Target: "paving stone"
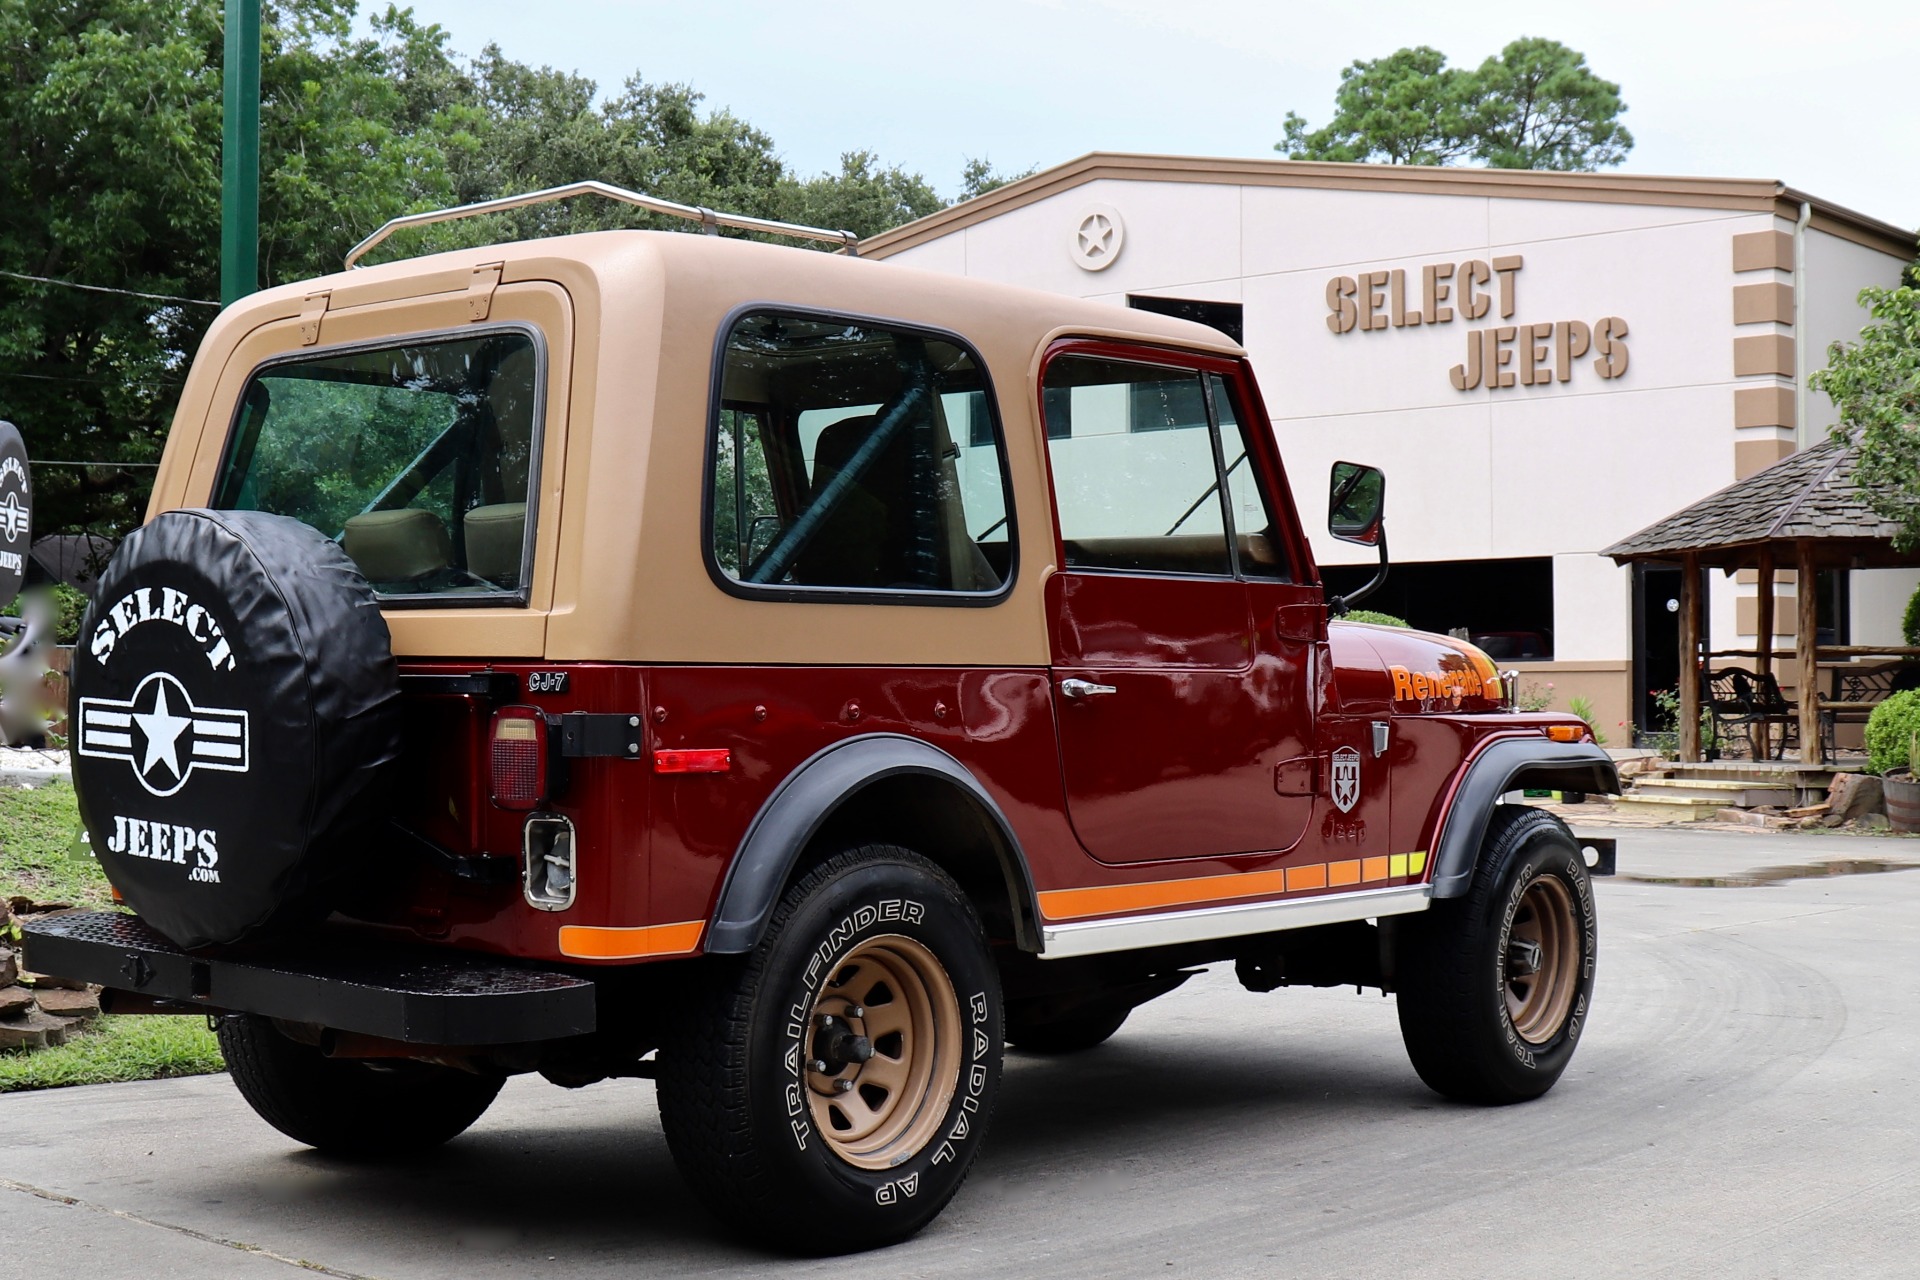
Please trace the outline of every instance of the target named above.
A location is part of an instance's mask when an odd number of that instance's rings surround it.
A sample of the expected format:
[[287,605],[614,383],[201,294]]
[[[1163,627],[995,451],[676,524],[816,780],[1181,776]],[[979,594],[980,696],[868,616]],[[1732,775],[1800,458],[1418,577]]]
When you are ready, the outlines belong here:
[[9,1021],[23,1017],[34,1008],[34,993],[32,989],[22,986],[9,986],[0,989],[0,1019]]
[[44,989],[36,991],[36,1002],[42,1011],[52,1016],[89,1020],[99,1016],[100,1010],[97,994],[90,990],[49,990]]
[[66,1020],[34,1011],[22,1019],[0,1023],[0,1048],[31,1048],[58,1047],[66,1042],[71,1024]]
[[16,982],[20,972],[17,954],[12,948],[0,945],[0,987],[6,987]]
[[26,973],[22,976],[29,980],[40,990],[49,991],[57,990],[80,991],[89,989],[88,983],[80,980],[30,973]]

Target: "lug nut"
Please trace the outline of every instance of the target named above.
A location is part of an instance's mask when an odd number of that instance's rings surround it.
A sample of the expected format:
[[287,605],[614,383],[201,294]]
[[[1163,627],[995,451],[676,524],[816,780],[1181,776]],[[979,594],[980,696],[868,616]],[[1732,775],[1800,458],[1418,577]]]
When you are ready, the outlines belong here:
[[859,1006],[855,1005],[848,1008],[845,1015],[850,1018],[860,1019],[864,1018],[864,1009]]
[[822,1073],[826,1072],[827,1065],[824,1060],[818,1059],[813,1059],[808,1062],[809,1069],[815,1072]]
[[843,1093],[850,1092],[854,1086],[852,1079],[843,1078],[839,1078],[834,1081],[833,1086],[836,1092]]

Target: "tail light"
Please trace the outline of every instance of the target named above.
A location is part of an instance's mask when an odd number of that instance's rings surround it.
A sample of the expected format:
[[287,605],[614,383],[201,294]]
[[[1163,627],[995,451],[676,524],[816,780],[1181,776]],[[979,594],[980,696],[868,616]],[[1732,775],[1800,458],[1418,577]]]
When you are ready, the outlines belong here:
[[534,808],[547,797],[549,785],[549,729],[545,715],[536,708],[511,706],[496,711],[491,722],[489,742],[491,795],[494,803],[504,809],[525,811]]

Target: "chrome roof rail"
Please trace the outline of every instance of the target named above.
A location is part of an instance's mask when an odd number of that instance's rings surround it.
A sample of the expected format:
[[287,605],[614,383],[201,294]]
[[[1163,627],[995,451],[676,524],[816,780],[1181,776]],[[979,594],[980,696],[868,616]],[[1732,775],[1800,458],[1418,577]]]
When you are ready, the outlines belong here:
[[707,234],[715,234],[723,227],[840,244],[849,256],[857,255],[858,236],[849,231],[818,228],[712,210],[657,198],[594,180],[587,180],[519,195],[499,198],[446,209],[422,212],[393,218],[358,244],[345,256],[345,268],[354,269],[360,258],[398,230],[562,200],[577,195],[596,195],[655,213],[700,222]]

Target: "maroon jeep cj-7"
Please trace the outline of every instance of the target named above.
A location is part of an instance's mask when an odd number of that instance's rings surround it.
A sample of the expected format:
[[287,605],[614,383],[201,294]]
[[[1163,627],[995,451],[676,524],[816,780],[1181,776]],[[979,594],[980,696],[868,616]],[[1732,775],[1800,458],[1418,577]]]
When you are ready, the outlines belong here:
[[[1446,1096],[1497,1104],[1537,1097],[1565,1070],[1590,1008],[1597,951],[1589,856],[1554,815],[1501,801],[1522,787],[1616,792],[1615,769],[1578,719],[1515,711],[1511,679],[1464,641],[1337,620],[1349,602],[1326,596],[1245,353],[1215,330],[1151,314],[746,239],[631,231],[548,239],[403,260],[255,294],[222,313],[192,364],[149,511],[100,579],[73,667],[74,778],[95,853],[132,913],[70,913],[29,929],[34,968],[104,984],[113,1011],[213,1014],[236,1086],[263,1118],[300,1143],[363,1157],[409,1152],[461,1134],[516,1072],[574,1088],[613,1076],[656,1078],[665,1139],[692,1185],[724,1221],[779,1248],[823,1253],[903,1239],[957,1192],[990,1124],[1005,1045],[1040,1054],[1089,1049],[1203,966],[1230,962],[1247,988],[1353,984],[1393,991],[1415,1071]],[[1341,462],[1330,477],[1330,533],[1385,551],[1380,471]],[[720,215],[727,227],[840,237]]]

